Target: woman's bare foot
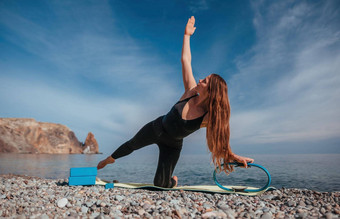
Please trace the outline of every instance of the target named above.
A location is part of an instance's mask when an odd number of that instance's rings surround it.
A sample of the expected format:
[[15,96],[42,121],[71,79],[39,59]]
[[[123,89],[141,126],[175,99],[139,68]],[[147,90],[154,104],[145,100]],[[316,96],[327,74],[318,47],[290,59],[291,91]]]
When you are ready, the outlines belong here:
[[176,183],[175,183],[174,187],[177,187],[178,183],[178,177],[176,176],[171,177],[174,179]]
[[100,161],[97,166],[97,168],[98,170],[103,168],[108,164],[114,163],[115,161],[115,159],[110,156],[108,157],[104,160]]

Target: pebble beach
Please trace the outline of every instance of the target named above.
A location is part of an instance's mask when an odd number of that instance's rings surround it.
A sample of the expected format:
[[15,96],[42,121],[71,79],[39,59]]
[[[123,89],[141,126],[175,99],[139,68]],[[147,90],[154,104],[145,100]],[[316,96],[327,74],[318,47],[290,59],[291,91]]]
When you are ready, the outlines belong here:
[[67,179],[57,180],[10,174],[11,175],[0,175],[0,218],[7,218],[170,218],[262,218],[339,218],[340,212],[340,192],[321,192],[303,189],[295,189],[279,188],[273,191],[268,191],[258,196],[245,196],[234,194],[216,194],[181,191],[157,191],[124,189],[120,188],[106,189],[102,186],[68,186]]

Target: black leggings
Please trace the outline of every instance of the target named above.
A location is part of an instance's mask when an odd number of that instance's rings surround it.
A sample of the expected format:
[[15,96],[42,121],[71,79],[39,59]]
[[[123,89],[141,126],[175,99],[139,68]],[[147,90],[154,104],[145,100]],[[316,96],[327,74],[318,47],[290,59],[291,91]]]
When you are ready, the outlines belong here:
[[177,140],[169,136],[164,130],[162,126],[162,117],[159,118],[147,124],[131,139],[122,145],[115,151],[112,153],[111,157],[115,159],[128,155],[134,151],[151,144],[157,144],[159,148],[159,156],[158,165],[154,179],[154,185],[160,187],[171,188],[175,186],[175,181],[172,177],[173,172],[179,158],[182,147],[183,139]]

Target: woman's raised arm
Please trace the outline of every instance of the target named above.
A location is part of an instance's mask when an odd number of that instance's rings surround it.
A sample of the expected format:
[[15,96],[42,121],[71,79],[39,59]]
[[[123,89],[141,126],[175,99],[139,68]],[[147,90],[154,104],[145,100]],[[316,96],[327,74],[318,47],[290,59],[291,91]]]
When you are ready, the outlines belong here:
[[191,18],[190,17],[186,26],[185,31],[183,42],[182,53],[181,61],[182,65],[182,71],[183,81],[185,89],[185,91],[189,90],[197,85],[193,75],[191,63],[190,39],[190,37],[195,31],[196,27],[194,27],[195,21],[195,19],[193,15]]

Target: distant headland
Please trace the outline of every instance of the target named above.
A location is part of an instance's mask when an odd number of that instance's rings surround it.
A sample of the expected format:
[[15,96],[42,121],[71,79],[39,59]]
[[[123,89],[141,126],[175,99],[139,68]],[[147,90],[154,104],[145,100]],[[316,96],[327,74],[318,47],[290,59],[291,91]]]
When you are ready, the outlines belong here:
[[34,119],[28,118],[0,118],[0,153],[17,153],[48,154],[95,154],[99,153],[98,144],[93,134],[89,132],[84,143],[80,142],[75,135],[74,132],[64,125],[44,122],[38,122]]

